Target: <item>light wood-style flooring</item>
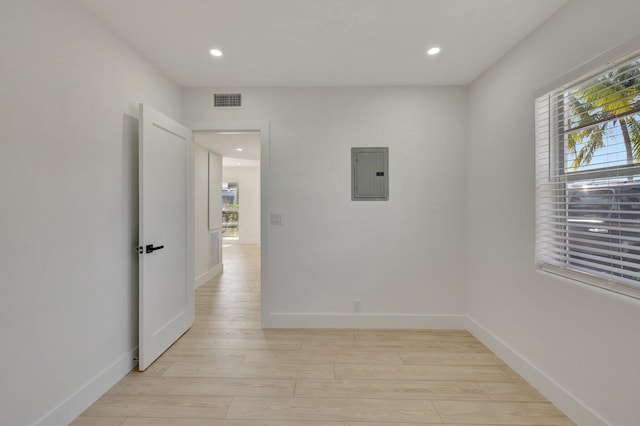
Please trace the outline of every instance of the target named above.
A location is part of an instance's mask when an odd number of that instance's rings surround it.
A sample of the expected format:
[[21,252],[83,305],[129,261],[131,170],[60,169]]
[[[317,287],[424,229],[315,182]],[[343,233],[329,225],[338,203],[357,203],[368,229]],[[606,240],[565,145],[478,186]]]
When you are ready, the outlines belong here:
[[571,421],[468,332],[455,330],[370,330],[260,329],[259,247],[232,245],[225,248],[225,273],[202,286],[196,292],[196,317],[193,328],[188,332],[143,373],[132,371],[79,417],[72,425],[278,426],[410,426],[439,424],[460,425],[573,425]]

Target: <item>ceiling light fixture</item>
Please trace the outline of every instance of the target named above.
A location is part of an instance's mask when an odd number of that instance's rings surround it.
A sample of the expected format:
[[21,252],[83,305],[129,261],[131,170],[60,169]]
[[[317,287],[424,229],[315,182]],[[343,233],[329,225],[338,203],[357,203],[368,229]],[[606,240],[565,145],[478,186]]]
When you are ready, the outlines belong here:
[[211,49],[210,52],[211,55],[215,57],[221,57],[222,55],[222,51],[218,49]]
[[242,149],[244,148],[236,148],[236,151],[240,151],[239,152],[244,150]]
[[435,55],[439,53],[441,49],[438,47],[431,47],[427,52],[428,55]]

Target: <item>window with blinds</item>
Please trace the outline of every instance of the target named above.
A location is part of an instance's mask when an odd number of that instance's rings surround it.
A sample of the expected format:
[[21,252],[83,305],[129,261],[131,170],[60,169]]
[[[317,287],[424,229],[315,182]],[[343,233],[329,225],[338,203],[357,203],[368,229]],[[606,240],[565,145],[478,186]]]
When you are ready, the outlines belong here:
[[606,70],[550,92],[535,100],[536,158],[536,261],[545,270],[632,296],[640,299],[640,56],[611,66]]

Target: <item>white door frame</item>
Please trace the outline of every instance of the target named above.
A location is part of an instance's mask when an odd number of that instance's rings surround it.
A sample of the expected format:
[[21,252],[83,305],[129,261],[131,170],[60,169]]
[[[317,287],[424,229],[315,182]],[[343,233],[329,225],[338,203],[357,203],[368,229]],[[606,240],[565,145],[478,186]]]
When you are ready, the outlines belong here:
[[261,203],[260,210],[260,252],[261,266],[260,270],[261,296],[261,325],[264,326],[267,322],[268,315],[267,306],[269,284],[268,280],[269,274],[269,240],[270,218],[270,142],[270,121],[221,121],[219,122],[203,122],[189,123],[188,127],[194,132],[253,132],[257,131],[260,135],[260,181]]

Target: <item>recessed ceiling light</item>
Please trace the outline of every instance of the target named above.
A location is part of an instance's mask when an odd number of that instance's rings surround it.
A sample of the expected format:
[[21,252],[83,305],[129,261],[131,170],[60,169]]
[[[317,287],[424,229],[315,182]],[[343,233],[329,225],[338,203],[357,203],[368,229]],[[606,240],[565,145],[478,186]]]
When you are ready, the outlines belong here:
[[219,57],[222,56],[222,51],[218,49],[211,49],[210,52],[211,55],[215,57]]
[[236,151],[243,151],[243,148],[236,148]]
[[427,52],[428,55],[435,55],[439,53],[441,49],[438,47],[431,47]]
[[238,163],[235,164],[239,166],[242,164],[238,162]]

